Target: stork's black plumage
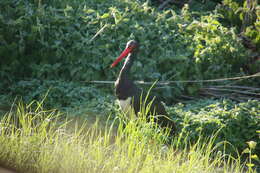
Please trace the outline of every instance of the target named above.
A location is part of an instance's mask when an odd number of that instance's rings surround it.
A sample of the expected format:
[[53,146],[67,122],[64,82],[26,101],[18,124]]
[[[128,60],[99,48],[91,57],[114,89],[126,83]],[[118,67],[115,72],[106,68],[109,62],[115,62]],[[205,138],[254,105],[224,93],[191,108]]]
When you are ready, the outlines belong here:
[[[127,43],[125,50],[121,53],[121,54],[114,62],[111,66],[112,67],[113,67],[120,61],[125,57],[128,56],[125,60],[124,64],[115,83],[115,92],[118,99],[120,103],[121,108],[125,111],[129,111],[125,108],[129,107],[133,107],[135,114],[137,115],[141,108],[140,109],[141,101],[143,104],[146,96],[145,92],[144,94],[141,89],[137,87],[135,83],[131,80],[130,75],[130,70],[136,57],[137,52],[139,46],[137,42],[133,40],[132,40]],[[156,118],[156,122],[162,127],[168,127],[172,129],[173,130],[175,130],[175,126],[173,122],[168,117],[168,115],[159,99],[149,93],[148,100],[147,98],[146,105],[150,103],[152,103],[150,109],[150,115],[157,115]]]

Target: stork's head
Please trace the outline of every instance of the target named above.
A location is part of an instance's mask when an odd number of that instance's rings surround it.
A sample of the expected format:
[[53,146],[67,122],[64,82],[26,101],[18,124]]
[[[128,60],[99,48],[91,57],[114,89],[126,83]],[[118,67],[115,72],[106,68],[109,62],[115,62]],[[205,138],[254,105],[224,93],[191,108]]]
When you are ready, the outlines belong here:
[[116,65],[117,64],[124,58],[129,54],[131,54],[137,52],[138,50],[139,45],[137,41],[133,40],[131,40],[127,42],[125,50],[121,53],[119,57],[115,60],[111,66],[111,67],[115,67]]

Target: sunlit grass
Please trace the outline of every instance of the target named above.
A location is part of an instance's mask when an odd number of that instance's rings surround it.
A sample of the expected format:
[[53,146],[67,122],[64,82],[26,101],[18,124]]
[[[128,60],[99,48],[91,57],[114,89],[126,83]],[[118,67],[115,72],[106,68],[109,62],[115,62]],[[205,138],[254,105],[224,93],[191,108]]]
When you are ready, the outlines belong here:
[[124,125],[118,118],[111,123],[101,127],[101,123],[97,121],[93,123],[79,121],[78,123],[73,123],[68,120],[62,120],[60,113],[54,110],[47,111],[43,110],[40,103],[35,102],[29,105],[20,104],[16,109],[11,111],[2,118],[0,122],[0,162],[21,172],[77,172],[179,172],[195,173],[224,172],[230,172],[234,173],[243,172],[254,172],[253,170],[247,171],[243,163],[241,163],[239,158],[234,158],[221,152],[218,152],[216,147],[213,143],[215,136],[205,139],[200,138],[198,141],[191,144],[187,141],[179,141],[184,137],[177,135],[170,140],[166,132],[161,130],[153,123],[147,123],[144,119],[130,120]]

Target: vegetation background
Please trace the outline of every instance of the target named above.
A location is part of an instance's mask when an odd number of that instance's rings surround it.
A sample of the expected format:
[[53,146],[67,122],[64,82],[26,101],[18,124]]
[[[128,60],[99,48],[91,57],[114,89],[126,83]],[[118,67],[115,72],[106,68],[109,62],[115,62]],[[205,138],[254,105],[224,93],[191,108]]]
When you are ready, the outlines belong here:
[[[260,66],[260,8],[258,0],[187,0],[183,1],[141,0],[132,1],[128,0],[17,0],[1,0],[0,5],[0,110],[3,115],[11,109],[11,105],[20,101],[28,105],[32,100],[44,101],[42,105],[44,109],[57,109],[63,112],[65,117],[82,117],[86,119],[100,118],[104,120],[109,115],[113,118],[120,114],[118,106],[114,101],[113,90],[113,85],[90,83],[94,80],[105,81],[115,81],[120,68],[110,69],[110,65],[124,47],[128,40],[135,39],[140,42],[140,50],[132,72],[133,79],[146,82],[163,81],[176,81],[168,85],[157,85],[152,91],[166,103],[168,111],[173,120],[177,123],[178,131],[190,141],[197,141],[202,135],[209,136],[215,133],[216,129],[220,129],[219,134],[214,143],[227,141],[238,150],[226,147],[227,154],[242,153],[249,145],[245,142],[252,141],[258,142],[253,151],[259,155],[260,150],[258,129],[260,131],[260,82],[259,78]],[[205,82],[201,80],[210,80],[254,75],[253,77],[236,80],[229,80]],[[196,82],[180,82],[182,81],[198,81]],[[151,85],[143,85],[145,89]],[[255,165],[260,163],[256,160]]]

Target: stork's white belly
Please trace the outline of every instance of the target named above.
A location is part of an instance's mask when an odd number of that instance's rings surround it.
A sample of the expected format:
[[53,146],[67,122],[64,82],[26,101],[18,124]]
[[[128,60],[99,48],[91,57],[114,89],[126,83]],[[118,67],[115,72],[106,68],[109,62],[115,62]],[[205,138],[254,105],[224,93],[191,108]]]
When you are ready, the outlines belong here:
[[119,104],[123,112],[127,112],[131,107],[131,97],[129,97],[125,100],[118,100],[119,102]]
[[129,118],[133,116],[135,117],[134,110],[131,104],[132,99],[130,98],[132,97],[129,97],[125,100],[118,100],[121,110],[126,114]]

